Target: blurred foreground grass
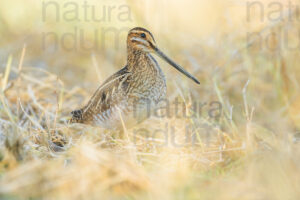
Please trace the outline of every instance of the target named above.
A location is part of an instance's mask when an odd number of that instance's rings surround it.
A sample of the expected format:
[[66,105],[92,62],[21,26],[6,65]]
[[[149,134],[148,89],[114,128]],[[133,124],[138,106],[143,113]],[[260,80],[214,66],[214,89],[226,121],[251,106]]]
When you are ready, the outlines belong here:
[[[99,14],[110,6],[116,6],[116,13],[102,22],[84,21],[81,6],[78,20],[69,21],[62,17],[57,20],[55,11],[48,11],[43,19],[43,3],[51,1],[22,1],[0,2],[0,69],[1,94],[0,115],[0,199],[192,199],[300,199],[300,161],[299,130],[300,126],[299,49],[292,49],[283,45],[299,46],[299,16],[284,9],[282,13],[282,20],[273,20],[271,2],[285,5],[286,1],[261,1],[248,14],[246,1],[184,1],[176,0],[171,4],[167,1],[87,1],[91,5],[97,5]],[[89,126],[67,125],[66,121],[70,111],[86,103],[93,92],[105,78],[124,65],[126,60],[126,30],[135,26],[143,26],[152,31],[159,46],[179,63],[194,74],[201,82],[200,86],[195,85],[166,64],[160,62],[168,80],[168,97],[171,102],[178,98],[185,103],[188,113],[194,112],[192,102],[207,103],[198,117],[188,118],[151,118],[134,128],[126,131],[126,136],[119,137],[118,133]],[[112,32],[100,41],[100,47],[87,50],[80,48],[65,49],[60,43],[55,49],[56,41],[51,39],[43,46],[43,34],[53,32],[61,39],[64,34],[74,31],[74,27],[84,30],[87,45],[94,44],[94,28],[101,32],[111,29],[121,31],[118,39]],[[222,115],[217,119],[209,118],[210,103],[215,101],[222,102]],[[84,1],[62,1],[58,4],[61,16],[66,13],[65,2],[82,6]],[[123,21],[118,18],[120,6],[129,6],[130,14]],[[193,127],[192,140],[186,140],[186,127]],[[68,39],[65,47],[70,47],[73,41]],[[253,33],[259,33],[259,36],[246,38]],[[261,21],[260,8],[264,11]],[[292,1],[299,6],[299,1]]]

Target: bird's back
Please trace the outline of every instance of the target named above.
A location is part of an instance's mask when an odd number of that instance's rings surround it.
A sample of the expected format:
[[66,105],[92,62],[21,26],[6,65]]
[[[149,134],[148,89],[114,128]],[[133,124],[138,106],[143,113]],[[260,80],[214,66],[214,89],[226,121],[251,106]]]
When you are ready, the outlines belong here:
[[[96,91],[86,106],[81,109],[73,111],[71,122],[74,123],[81,123],[90,124],[107,128],[119,129],[123,123],[127,126],[133,125],[142,121],[148,117],[151,111],[155,106],[157,101],[166,96],[166,85],[164,76],[156,61],[151,60],[147,60],[144,67],[146,67],[147,71],[130,71],[127,65],[107,79]],[[151,66],[156,65],[158,66]]]

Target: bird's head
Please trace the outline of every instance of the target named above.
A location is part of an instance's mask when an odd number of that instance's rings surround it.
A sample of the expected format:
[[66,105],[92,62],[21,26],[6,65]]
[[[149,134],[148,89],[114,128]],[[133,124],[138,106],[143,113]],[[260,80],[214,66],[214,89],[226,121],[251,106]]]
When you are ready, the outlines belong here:
[[200,82],[193,76],[180,66],[177,64],[163,53],[157,46],[154,38],[150,31],[140,27],[135,27],[129,31],[127,41],[127,46],[131,48],[132,49],[148,53],[153,53],[157,55],[179,71],[191,79],[198,84],[200,84]]

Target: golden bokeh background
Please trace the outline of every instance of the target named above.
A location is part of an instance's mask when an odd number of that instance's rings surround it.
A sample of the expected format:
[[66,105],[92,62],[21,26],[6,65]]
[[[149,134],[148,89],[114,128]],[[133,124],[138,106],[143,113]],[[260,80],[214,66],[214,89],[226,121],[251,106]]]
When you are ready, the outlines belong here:
[[[0,121],[0,199],[240,199],[296,199],[300,198],[300,145],[300,70],[299,66],[300,48],[300,2],[296,0],[209,0],[62,0],[15,0],[0,2],[0,83],[1,88]],[[89,126],[70,126],[66,123],[71,111],[84,105],[103,81],[126,64],[126,39],[128,30],[137,26],[145,27],[152,32],[160,49],[198,78],[202,85],[196,85],[158,58],[157,59],[167,77],[168,99],[171,103],[178,99],[185,105],[184,112],[191,113],[196,112],[192,105],[196,102],[206,104],[198,117],[179,119],[175,117],[160,119],[152,117],[136,127],[126,131],[125,137],[111,131]],[[209,117],[212,102],[219,102],[222,106],[221,118],[216,119]],[[195,127],[192,137],[195,143],[186,140],[186,127]],[[166,130],[167,135],[159,135]],[[174,127],[175,135],[170,131]],[[141,130],[151,135],[142,134]]]

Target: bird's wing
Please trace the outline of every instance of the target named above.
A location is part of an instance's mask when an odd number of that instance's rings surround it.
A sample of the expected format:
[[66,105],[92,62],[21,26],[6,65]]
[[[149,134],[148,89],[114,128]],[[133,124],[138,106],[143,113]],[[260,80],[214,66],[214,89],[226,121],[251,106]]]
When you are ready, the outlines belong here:
[[129,72],[127,66],[126,66],[114,74],[105,81],[96,91],[88,103],[82,110],[83,117],[85,115],[87,115],[100,114],[110,110],[111,109],[116,105],[121,102],[125,100],[128,83],[128,79],[130,78],[131,72]]

